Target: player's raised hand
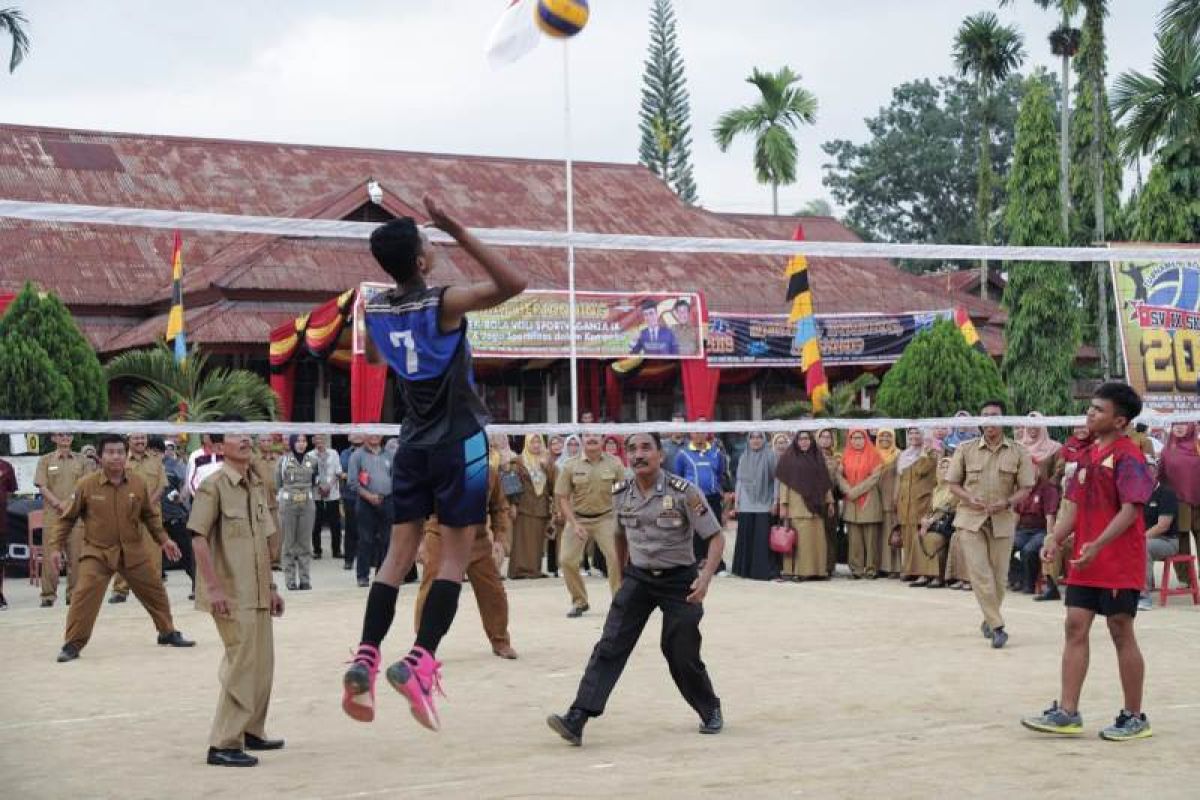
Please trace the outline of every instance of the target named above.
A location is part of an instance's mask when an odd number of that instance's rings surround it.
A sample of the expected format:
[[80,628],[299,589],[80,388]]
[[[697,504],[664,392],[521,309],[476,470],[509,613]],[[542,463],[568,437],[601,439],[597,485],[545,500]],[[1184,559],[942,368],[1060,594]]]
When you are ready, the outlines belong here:
[[431,196],[426,195],[423,199],[424,204],[433,226],[453,236],[457,236],[463,229],[460,223],[444,211]]

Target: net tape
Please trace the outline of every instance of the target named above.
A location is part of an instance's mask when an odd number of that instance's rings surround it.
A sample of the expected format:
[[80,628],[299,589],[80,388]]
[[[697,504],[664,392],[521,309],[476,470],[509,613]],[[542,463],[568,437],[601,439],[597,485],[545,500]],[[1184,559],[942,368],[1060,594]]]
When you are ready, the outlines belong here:
[[[627,436],[634,433],[655,432],[662,434],[699,432],[722,433],[817,431],[828,428],[843,430],[859,428],[904,430],[910,428],[970,428],[992,425],[1011,427],[1072,427],[1084,424],[1084,416],[1051,417],[1004,416],[1000,417],[899,418],[854,418],[749,420],[681,422],[598,423],[594,424],[546,423],[492,424],[487,432],[511,435],[544,434],[595,434]],[[370,423],[361,424],[274,422],[269,421],[240,423],[202,422],[179,423],[119,420],[108,421],[44,420],[0,420],[0,434],[55,433],[93,434],[108,433],[170,435],[182,433],[317,434],[345,435],[352,434],[395,436],[401,431],[398,424]],[[1167,426],[1180,422],[1200,422],[1199,410],[1169,414],[1145,413],[1138,420],[1152,427]]]
[[[981,259],[1067,262],[1094,261],[1139,261],[1162,262],[1200,260],[1200,247],[1133,245],[1105,247],[1019,247],[967,245],[800,241],[659,236],[508,229],[475,229],[471,231],[484,243],[496,246],[546,247],[586,249],[783,256],[798,255],[855,258],[891,258],[937,260],[976,260]],[[53,223],[92,224],[201,231],[218,231],[292,237],[366,239],[379,224],[348,221],[266,217],[155,209],[144,209],[8,200],[0,200],[0,218]],[[447,243],[451,239],[438,230],[429,230],[431,241]]]

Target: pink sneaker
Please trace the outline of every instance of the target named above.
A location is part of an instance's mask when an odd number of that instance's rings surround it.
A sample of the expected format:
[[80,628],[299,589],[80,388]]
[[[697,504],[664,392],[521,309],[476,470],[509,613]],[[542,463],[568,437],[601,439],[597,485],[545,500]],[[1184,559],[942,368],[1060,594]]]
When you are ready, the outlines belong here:
[[349,668],[345,673],[343,679],[344,692],[342,702],[343,711],[353,719],[363,722],[371,722],[374,718],[375,685],[381,659],[379,650],[370,644],[361,644]]
[[435,690],[444,697],[440,682],[440,663],[424,648],[414,646],[409,655],[389,667],[386,674],[389,684],[409,700],[411,714],[421,725],[436,732],[441,727],[432,695]]

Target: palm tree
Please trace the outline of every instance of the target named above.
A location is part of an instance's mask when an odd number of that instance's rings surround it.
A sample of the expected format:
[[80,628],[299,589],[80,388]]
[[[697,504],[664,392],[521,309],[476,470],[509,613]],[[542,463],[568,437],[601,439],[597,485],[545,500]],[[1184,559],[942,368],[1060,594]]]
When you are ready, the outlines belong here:
[[194,347],[183,364],[177,362],[172,351],[160,342],[153,348],[126,352],[113,359],[105,368],[107,381],[129,380],[139,384],[133,393],[126,418],[140,420],[175,420],[182,414],[190,421],[212,421],[224,414],[240,414],[249,421],[275,419],[277,415],[277,398],[269,385],[257,374],[248,370],[208,366],[208,358]]
[[[1078,11],[1080,0],[1033,0],[1043,10],[1057,8],[1061,15],[1060,25],[1048,36],[1051,52],[1061,58],[1062,101],[1060,111],[1060,210],[1064,242],[1069,240],[1070,208],[1069,165],[1070,75],[1070,61],[1078,52],[1081,39],[1081,31],[1071,26],[1071,20]],[[1014,4],[1016,0],[1000,0],[1000,7]]]
[[1200,43],[1191,38],[1174,39],[1160,32],[1152,73],[1148,75],[1135,71],[1123,72],[1114,83],[1112,95],[1112,111],[1118,121],[1125,120],[1122,137],[1122,156],[1128,159],[1151,154],[1158,149],[1173,142],[1190,139],[1200,142],[1197,136],[1200,131]]
[[[964,19],[955,37],[952,53],[961,75],[974,78],[980,117],[979,162],[977,188],[977,223],[980,244],[990,244],[990,221],[992,185],[990,150],[989,92],[999,83],[1003,81],[1022,64],[1025,57],[1023,38],[1015,28],[1001,24],[996,15],[990,12],[983,12]],[[983,259],[980,263],[981,276],[980,287],[981,297],[986,298],[988,279],[987,261]]]
[[10,34],[12,42],[9,66],[11,74],[23,60],[28,53],[30,44],[25,28],[28,23],[22,12],[16,8],[0,9],[0,31],[6,31]]
[[754,69],[747,81],[757,87],[761,94],[759,102],[728,111],[719,118],[712,132],[721,151],[725,153],[738,134],[753,134],[755,138],[754,167],[758,182],[772,186],[773,213],[778,215],[778,186],[794,184],[798,157],[796,142],[792,132],[803,124],[815,124],[819,102],[812,93],[797,84],[801,77],[788,67],[783,67],[773,74]]
[[1160,14],[1159,23],[1159,35],[1165,34],[1176,41],[1190,40],[1196,44],[1200,44],[1200,0],[1169,0]]
[[805,400],[784,402],[767,410],[766,417],[773,419],[791,419],[808,417],[825,418],[869,418],[878,415],[873,411],[862,408],[858,401],[862,392],[879,384],[879,379],[873,374],[864,372],[850,382],[841,382],[835,385],[826,401],[826,406],[824,410],[814,415],[811,401]]

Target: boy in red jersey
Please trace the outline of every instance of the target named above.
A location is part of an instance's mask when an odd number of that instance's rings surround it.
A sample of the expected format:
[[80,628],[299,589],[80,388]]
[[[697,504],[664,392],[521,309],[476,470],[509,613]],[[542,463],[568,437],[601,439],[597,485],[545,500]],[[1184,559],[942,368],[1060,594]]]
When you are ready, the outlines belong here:
[[1022,719],[1023,726],[1046,734],[1081,735],[1083,721],[1077,709],[1089,662],[1089,632],[1096,613],[1105,617],[1117,654],[1124,704],[1114,724],[1099,732],[1102,739],[1118,741],[1151,737],[1151,726],[1141,708],[1145,665],[1133,631],[1138,599],[1146,575],[1145,532],[1142,508],[1153,492],[1154,482],[1140,448],[1124,431],[1142,410],[1142,399],[1127,384],[1106,383],[1095,392],[1087,412],[1087,427],[1096,438],[1078,461],[1078,468],[1066,487],[1068,501],[1042,551],[1042,560],[1053,561],[1062,542],[1074,531],[1075,538],[1065,601],[1067,608],[1060,699],[1039,716]]

